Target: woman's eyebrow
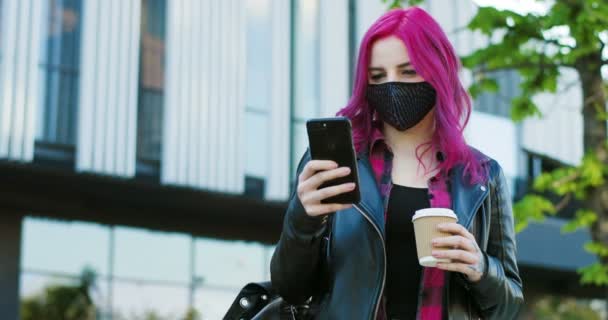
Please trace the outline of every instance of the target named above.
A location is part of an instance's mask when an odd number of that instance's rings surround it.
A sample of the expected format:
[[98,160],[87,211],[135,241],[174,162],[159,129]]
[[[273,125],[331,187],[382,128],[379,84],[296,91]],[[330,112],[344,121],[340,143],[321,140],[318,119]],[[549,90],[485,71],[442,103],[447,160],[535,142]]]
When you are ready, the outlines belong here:
[[[370,67],[369,66],[368,71],[384,71],[384,68],[380,67]],[[403,63],[398,65],[397,68],[403,68],[411,66],[411,63],[409,62],[405,62]]]

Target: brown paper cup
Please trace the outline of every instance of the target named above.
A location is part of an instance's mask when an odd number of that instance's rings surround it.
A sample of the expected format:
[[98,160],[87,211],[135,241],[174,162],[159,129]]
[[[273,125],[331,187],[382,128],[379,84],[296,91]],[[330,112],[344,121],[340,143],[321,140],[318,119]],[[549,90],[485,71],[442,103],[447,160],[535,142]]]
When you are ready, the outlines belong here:
[[438,224],[450,222],[457,222],[457,217],[451,209],[443,208],[427,208],[425,209],[417,210],[412,219],[414,226],[416,242],[417,252],[420,265],[426,267],[435,267],[438,262],[449,262],[452,260],[446,259],[439,259],[432,256],[432,239],[442,237],[451,236],[451,233],[441,232],[436,228]]

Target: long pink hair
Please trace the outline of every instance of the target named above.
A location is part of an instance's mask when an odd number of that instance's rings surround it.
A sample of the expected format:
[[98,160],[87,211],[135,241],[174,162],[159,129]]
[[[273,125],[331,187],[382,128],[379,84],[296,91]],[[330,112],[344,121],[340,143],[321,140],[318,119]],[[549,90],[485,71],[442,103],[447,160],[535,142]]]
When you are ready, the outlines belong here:
[[[406,47],[410,58],[410,63],[419,75],[433,86],[438,94],[435,111],[435,129],[431,143],[419,145],[416,150],[417,156],[420,163],[423,155],[433,149],[443,152],[444,160],[439,165],[439,169],[446,172],[457,164],[464,164],[464,174],[468,174],[470,184],[486,180],[481,164],[465,141],[463,134],[471,113],[471,101],[458,76],[461,65],[453,47],[439,24],[425,11],[417,6],[404,9],[390,10],[378,19],[368,30],[363,38],[358,55],[353,92],[348,104],[335,115],[350,118],[353,129],[353,138],[357,153],[364,151],[369,145],[372,132],[372,121],[375,110],[367,103],[365,94],[368,83],[368,68],[371,57],[371,48],[376,40],[394,36],[402,40]],[[419,149],[426,145],[424,152],[418,153]]]

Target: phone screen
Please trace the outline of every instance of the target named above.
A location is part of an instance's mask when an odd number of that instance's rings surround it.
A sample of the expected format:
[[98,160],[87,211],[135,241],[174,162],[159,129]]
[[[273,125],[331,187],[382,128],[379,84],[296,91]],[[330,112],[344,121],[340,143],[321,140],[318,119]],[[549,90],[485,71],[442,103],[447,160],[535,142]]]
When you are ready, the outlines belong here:
[[329,186],[337,185],[349,182],[353,182],[357,185],[354,190],[347,193],[343,193],[329,198],[323,199],[320,203],[357,203],[360,199],[356,156],[353,144],[350,121],[346,118],[342,117],[335,117],[331,118],[326,118],[312,119],[307,122],[307,129],[312,160],[331,160],[336,162],[339,167],[350,167],[351,173],[347,176],[328,181],[321,185],[319,189]]

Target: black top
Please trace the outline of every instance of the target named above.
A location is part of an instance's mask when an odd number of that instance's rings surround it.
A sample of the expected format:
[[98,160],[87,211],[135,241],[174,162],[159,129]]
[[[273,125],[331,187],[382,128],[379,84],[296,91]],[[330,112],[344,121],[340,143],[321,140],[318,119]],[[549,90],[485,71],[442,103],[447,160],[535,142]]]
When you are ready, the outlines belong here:
[[390,319],[415,319],[418,301],[418,292],[422,269],[418,262],[412,218],[416,210],[430,207],[427,188],[415,188],[394,184],[393,185],[388,203],[386,229],[387,261],[386,296],[387,300],[387,313]]

